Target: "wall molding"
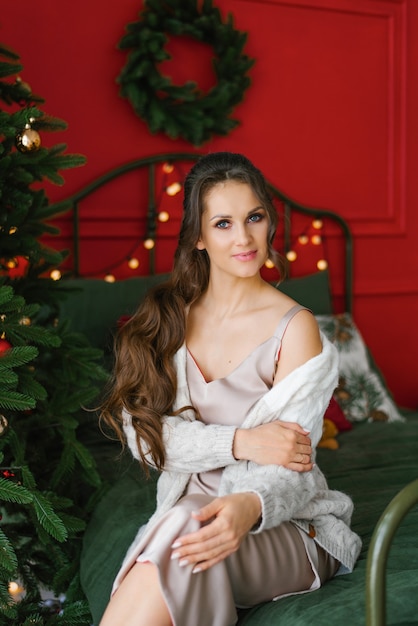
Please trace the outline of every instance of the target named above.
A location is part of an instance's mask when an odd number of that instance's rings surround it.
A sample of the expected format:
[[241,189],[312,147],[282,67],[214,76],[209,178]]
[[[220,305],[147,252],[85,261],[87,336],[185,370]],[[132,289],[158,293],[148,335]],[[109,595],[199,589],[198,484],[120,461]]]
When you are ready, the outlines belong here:
[[[315,18],[320,11],[325,12],[328,18],[333,15],[338,16],[335,22],[336,29],[340,28],[356,33],[357,25],[360,39],[364,45],[365,33],[370,32],[370,45],[375,57],[379,59],[379,69],[382,80],[378,87],[382,98],[382,109],[385,109],[385,117],[375,123],[380,125],[379,136],[385,138],[385,148],[383,154],[381,148],[382,140],[376,150],[376,163],[370,166],[370,187],[366,187],[367,197],[377,198],[374,206],[362,195],[359,187],[359,207],[350,207],[349,219],[354,234],[362,236],[373,235],[401,235],[407,232],[406,202],[406,73],[407,67],[406,0],[240,0],[245,3],[273,5],[280,9],[315,12]],[[367,82],[363,80],[365,86],[364,101],[374,102],[372,81],[368,99]],[[340,17],[346,15],[348,19],[344,27]],[[359,181],[352,180],[355,191],[356,182],[360,186]]]

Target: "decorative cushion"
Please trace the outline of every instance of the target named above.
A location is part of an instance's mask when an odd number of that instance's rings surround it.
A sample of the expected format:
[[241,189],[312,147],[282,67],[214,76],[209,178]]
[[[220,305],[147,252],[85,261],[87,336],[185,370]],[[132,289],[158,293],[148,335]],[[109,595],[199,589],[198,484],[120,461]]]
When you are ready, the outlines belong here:
[[383,382],[383,378],[372,366],[369,357],[369,352],[361,335],[350,314],[344,313],[336,315],[317,315],[316,318],[321,329],[337,348],[339,353],[339,385],[335,393],[335,397],[347,418],[352,422],[357,422],[366,420],[375,421],[403,421],[404,419],[398,410],[389,391]]
[[133,314],[148,290],[158,284],[168,279],[169,274],[159,274],[151,276],[135,277],[110,283],[104,280],[81,278],[62,281],[65,292],[71,290],[60,305],[60,319],[70,319],[72,330],[84,333],[89,339],[92,345],[109,352],[113,344],[113,336],[117,326],[117,321],[121,316]]
[[306,276],[287,279],[278,284],[277,288],[300,304],[308,308],[316,315],[325,314],[329,314],[333,313],[329,274],[328,270],[324,270]]

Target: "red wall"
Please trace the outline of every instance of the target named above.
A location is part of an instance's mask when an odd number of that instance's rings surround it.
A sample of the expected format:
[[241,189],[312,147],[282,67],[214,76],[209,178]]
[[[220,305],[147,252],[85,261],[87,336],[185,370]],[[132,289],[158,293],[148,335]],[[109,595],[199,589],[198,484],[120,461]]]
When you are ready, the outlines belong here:
[[[418,158],[418,86],[418,3],[414,0],[216,0],[223,14],[233,12],[236,28],[249,33],[245,52],[257,60],[251,72],[252,84],[234,114],[242,124],[225,138],[214,138],[201,149],[244,151],[264,172],[271,181],[302,203],[330,208],[341,213],[349,221],[355,236],[355,319],[399,403],[411,406],[418,405],[418,387],[415,373],[418,349],[415,321],[418,317],[418,248],[414,237],[418,227],[418,179],[414,168]],[[25,67],[22,77],[47,101],[42,109],[69,122],[69,130],[43,139],[45,144],[65,141],[70,151],[87,155],[88,165],[65,174],[66,186],[49,190],[51,199],[61,199],[114,166],[136,158],[165,151],[196,150],[183,140],[172,141],[164,135],[151,135],[145,123],[135,115],[129,103],[118,95],[116,79],[125,62],[125,54],[116,48],[127,24],[137,19],[142,2],[130,0],[107,3],[96,0],[62,3],[40,0],[35,9],[29,0],[9,3],[0,20],[0,40],[18,52]],[[113,239],[126,239],[136,215],[127,215],[124,205],[106,206],[103,200],[85,213],[87,229],[100,235],[101,258],[105,258]],[[178,46],[170,75],[181,80],[183,68],[204,87],[210,84],[209,56],[195,44],[190,55]],[[69,226],[63,220],[63,244]]]

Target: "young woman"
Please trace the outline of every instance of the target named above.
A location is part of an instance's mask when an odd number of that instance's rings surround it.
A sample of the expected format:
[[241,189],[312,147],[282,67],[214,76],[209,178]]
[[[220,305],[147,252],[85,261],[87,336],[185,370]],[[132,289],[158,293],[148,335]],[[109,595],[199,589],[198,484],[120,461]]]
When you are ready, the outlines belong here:
[[360,552],[360,540],[349,528],[353,502],[344,494],[329,490],[324,477],[314,462],[315,448],[322,434],[322,418],[337,382],[337,352],[320,332],[312,314],[262,279],[259,271],[269,258],[281,269],[279,254],[272,248],[278,217],[261,172],[244,156],[227,152],[205,155],[191,168],[184,185],[184,217],[170,282],[152,291],[130,321],[121,329],[116,346],[116,362],[112,386],[102,416],[125,439],[137,459],[160,470],[156,511],[131,545],[114,584],[113,593],[100,626],[229,626],[237,623],[237,609],[284,596],[314,590],[335,574],[351,571]]

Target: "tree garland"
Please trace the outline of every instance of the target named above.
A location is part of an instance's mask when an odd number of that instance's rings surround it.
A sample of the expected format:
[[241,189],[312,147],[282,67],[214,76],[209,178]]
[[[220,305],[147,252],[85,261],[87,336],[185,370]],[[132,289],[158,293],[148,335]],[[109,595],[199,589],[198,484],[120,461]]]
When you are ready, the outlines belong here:
[[[234,107],[243,100],[243,95],[250,83],[247,73],[255,61],[242,53],[248,34],[234,29],[232,14],[227,15],[227,22],[223,22],[218,8],[213,6],[212,0],[203,0],[203,4],[197,0],[146,0],[138,22],[127,25],[127,33],[120,41],[119,48],[131,50],[126,64],[118,78],[121,87],[120,94],[129,99],[135,111],[148,125],[152,134],[163,130],[172,140],[181,137],[198,147],[214,134],[227,135],[239,122],[229,117]],[[215,55],[213,62],[217,83],[204,95],[194,81],[188,81],[182,86],[173,85],[171,78],[160,74],[158,64],[171,57],[164,48],[168,40],[167,34],[174,36],[186,35],[212,46]]]

